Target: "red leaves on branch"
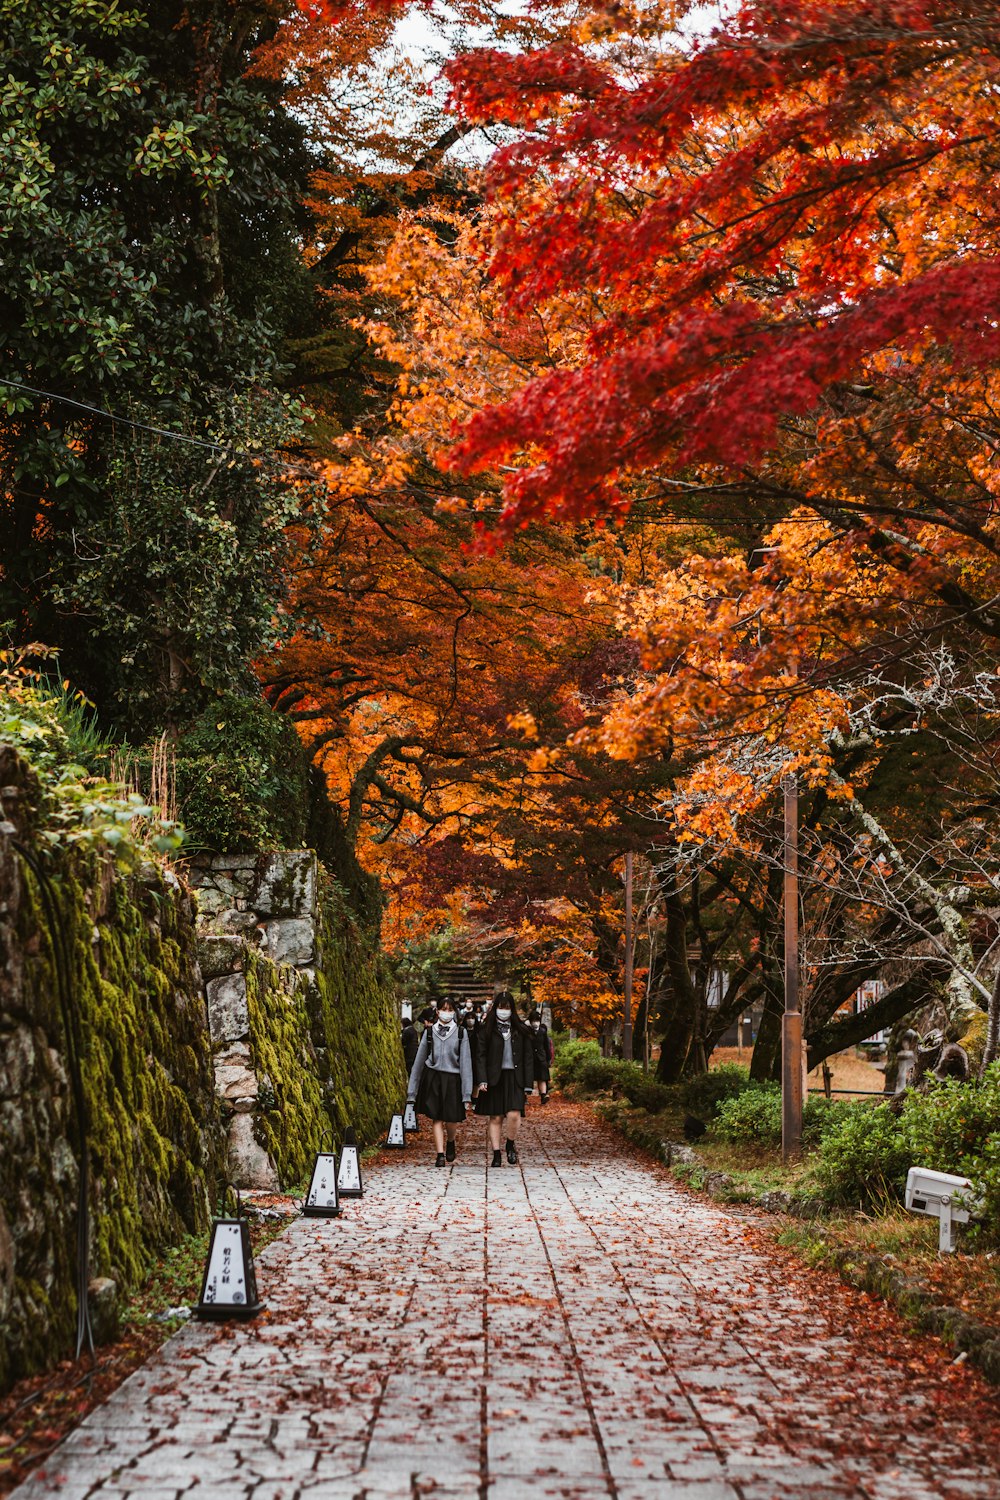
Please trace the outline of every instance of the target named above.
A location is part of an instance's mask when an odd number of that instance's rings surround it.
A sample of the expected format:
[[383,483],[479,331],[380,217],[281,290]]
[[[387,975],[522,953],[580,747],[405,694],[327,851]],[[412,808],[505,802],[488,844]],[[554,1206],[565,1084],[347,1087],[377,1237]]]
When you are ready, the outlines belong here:
[[996,360],[996,117],[988,101],[1000,77],[1000,19],[994,5],[870,0],[863,4],[761,4],[752,2],[692,51],[633,50],[624,66],[627,16],[616,38],[598,50],[576,41],[512,57],[498,50],[464,55],[449,67],[455,106],[469,119],[521,126],[525,133],[495,156],[490,179],[501,213],[490,268],[516,316],[561,299],[586,299],[595,310],[588,340],[576,365],[525,383],[522,392],[470,420],[450,458],[453,467],[470,473],[513,462],[522,466],[507,479],[504,530],[545,514],[574,518],[622,507],[621,481],[661,464],[709,460],[739,467],[775,443],[782,421],[814,406],[831,384],[856,375],[871,355],[920,357],[926,348],[946,347],[952,369],[975,368]]

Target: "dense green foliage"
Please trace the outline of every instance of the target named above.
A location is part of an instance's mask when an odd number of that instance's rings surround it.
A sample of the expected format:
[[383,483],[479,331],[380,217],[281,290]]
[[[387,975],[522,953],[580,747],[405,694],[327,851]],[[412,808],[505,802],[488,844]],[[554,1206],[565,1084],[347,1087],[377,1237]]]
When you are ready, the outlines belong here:
[[187,846],[222,853],[301,847],[305,839],[308,796],[307,764],[298,736],[288,720],[271,710],[260,698],[227,693],[212,702],[176,741],[177,795],[183,811]]
[[855,1108],[820,1146],[820,1171],[831,1201],[862,1204],[902,1198],[907,1169],[916,1164],[970,1178],[974,1192],[982,1197],[984,1228],[991,1239],[1000,1239],[1000,1064],[992,1064],[981,1080],[965,1083],[948,1079],[925,1092],[909,1092],[899,1111],[884,1104],[866,1112]]
[[140,795],[123,793],[121,786],[91,772],[91,768],[79,762],[91,752],[96,760],[104,758],[106,747],[92,732],[90,715],[76,697],[50,683],[16,653],[0,653],[0,742],[10,746],[30,765],[34,786],[31,814],[34,832],[40,843],[56,847],[104,845],[123,859],[134,858],[144,845],[163,853],[179,846],[181,837],[178,826],[159,817]]
[[713,1119],[728,1100],[736,1099],[751,1086],[749,1071],[737,1064],[724,1064],[716,1069],[696,1075],[683,1084],[683,1101],[687,1109],[695,1116],[706,1121]]
[[654,1075],[646,1073],[637,1063],[602,1057],[598,1042],[591,1040],[574,1040],[558,1042],[553,1068],[553,1079],[558,1087],[576,1084],[581,1092],[589,1095],[607,1092],[625,1098],[636,1107],[655,1112],[678,1102],[678,1092],[676,1088],[658,1083]]
[[[884,1206],[901,1198],[908,1168],[916,1163],[899,1117],[886,1103],[870,1108],[859,1108],[851,1111],[821,1145],[819,1157],[820,1178],[828,1201],[866,1208]],[[944,1169],[944,1164],[936,1161],[935,1166]]]
[[[4,241],[4,283],[0,293],[0,363],[10,384],[0,387],[0,615],[22,640],[42,637],[61,647],[65,670],[132,736],[191,715],[210,693],[247,675],[249,661],[273,640],[285,587],[289,522],[303,507],[273,451],[296,439],[300,416],[280,391],[282,335],[308,313],[311,293],[297,242],[299,189],[308,168],[302,130],[283,109],[276,86],[245,76],[253,49],[273,28],[282,8],[159,0],[128,10],[113,0],[0,0],[5,87],[0,91],[0,230]],[[193,442],[172,442],[81,407],[100,407],[130,420],[181,433]],[[44,397],[18,388],[15,381],[53,394]]]
[[[737,1144],[776,1147],[782,1143],[782,1113],[780,1084],[772,1083],[755,1083],[722,1100],[719,1105],[715,1133],[720,1138]],[[846,1101],[829,1101],[819,1096],[805,1100],[803,1111],[802,1138],[808,1146],[823,1139],[848,1119],[853,1119],[868,1108],[866,1104]]]

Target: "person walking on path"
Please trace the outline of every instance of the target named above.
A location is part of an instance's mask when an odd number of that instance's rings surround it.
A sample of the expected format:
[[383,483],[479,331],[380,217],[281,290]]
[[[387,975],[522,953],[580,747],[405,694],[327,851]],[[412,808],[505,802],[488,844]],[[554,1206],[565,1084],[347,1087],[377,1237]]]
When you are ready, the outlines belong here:
[[419,1046],[420,1038],[412,1019],[412,1018],[408,1017],[402,1022],[401,1041],[406,1071],[408,1076],[412,1069]]
[[437,1167],[455,1160],[457,1125],[464,1121],[473,1090],[473,1061],[468,1033],[457,1024],[453,1002],[447,998],[441,1002],[435,1023],[427,1028],[420,1042],[408,1080],[407,1101],[415,1103],[416,1110],[431,1120]]
[[423,1029],[420,1035],[423,1036],[431,1029],[437,1018],[437,1008],[432,1003],[424,1008],[419,1017]]
[[505,1127],[507,1162],[514,1166],[518,1161],[516,1142],[520,1120],[524,1113],[526,1095],[534,1089],[534,1048],[532,1031],[518,1015],[513,996],[507,992],[498,995],[485,1020],[476,1033],[476,1069],[477,1091],[475,1113],[488,1118],[488,1139],[493,1152],[491,1166],[502,1166],[500,1144],[502,1131]]
[[528,1020],[532,1035],[534,1054],[534,1082],[539,1094],[540,1104],[545,1105],[548,1100],[551,1064],[553,1056],[553,1047],[546,1027],[538,1010],[534,1009],[529,1013]]

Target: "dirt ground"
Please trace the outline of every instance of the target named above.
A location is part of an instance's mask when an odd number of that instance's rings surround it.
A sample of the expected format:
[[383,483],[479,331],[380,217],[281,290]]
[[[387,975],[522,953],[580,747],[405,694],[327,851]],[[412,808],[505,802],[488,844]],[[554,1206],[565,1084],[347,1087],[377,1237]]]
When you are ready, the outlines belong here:
[[[850,1093],[882,1093],[884,1084],[884,1076],[881,1070],[852,1049],[828,1058],[832,1073],[832,1089]],[[710,1065],[713,1069],[724,1063],[738,1063],[749,1067],[751,1048],[718,1048],[713,1052]],[[823,1086],[822,1068],[817,1068],[808,1073],[808,1088],[821,1090]]]

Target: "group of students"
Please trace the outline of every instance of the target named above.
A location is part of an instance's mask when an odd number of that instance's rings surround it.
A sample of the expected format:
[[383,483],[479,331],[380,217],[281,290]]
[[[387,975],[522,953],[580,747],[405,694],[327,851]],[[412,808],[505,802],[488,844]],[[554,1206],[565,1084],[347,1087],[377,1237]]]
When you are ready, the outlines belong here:
[[527,1096],[537,1088],[542,1104],[547,1103],[552,1049],[546,1028],[537,1009],[522,1020],[513,996],[507,990],[494,997],[487,1011],[450,996],[421,1012],[422,1036],[411,1023],[403,1025],[402,1042],[408,1070],[407,1102],[431,1121],[437,1167],[455,1161],[457,1128],[470,1108],[487,1121],[493,1168],[502,1166],[501,1137],[505,1137],[507,1163],[518,1164],[517,1138]]

